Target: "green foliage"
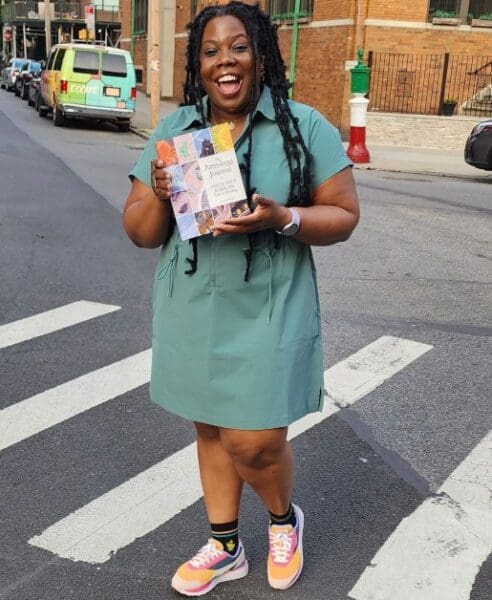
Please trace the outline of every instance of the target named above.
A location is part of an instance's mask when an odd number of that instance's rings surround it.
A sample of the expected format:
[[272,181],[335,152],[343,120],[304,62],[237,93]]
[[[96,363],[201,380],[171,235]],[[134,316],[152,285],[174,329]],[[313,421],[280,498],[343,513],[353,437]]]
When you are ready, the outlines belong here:
[[458,14],[454,11],[437,10],[433,12],[431,16],[437,18],[457,18]]
[[480,15],[479,19],[484,20],[488,20],[492,21],[492,13],[485,13],[487,14]]

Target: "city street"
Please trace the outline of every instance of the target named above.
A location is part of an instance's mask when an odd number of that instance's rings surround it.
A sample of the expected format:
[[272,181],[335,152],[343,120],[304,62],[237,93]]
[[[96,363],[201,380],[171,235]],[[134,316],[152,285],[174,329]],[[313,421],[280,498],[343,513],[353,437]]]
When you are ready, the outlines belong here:
[[[121,211],[129,186],[127,174],[146,143],[141,137],[106,126],[75,124],[61,129],[6,91],[0,89],[0,600],[178,600],[168,584],[176,567],[206,542],[209,532],[197,474],[192,425],[152,405],[148,397],[151,332],[151,295],[157,252],[135,248],[121,227]],[[282,593],[272,591],[266,580],[267,514],[249,489],[245,493],[239,529],[251,567],[247,578],[219,586],[206,597],[218,600],[350,600],[487,600],[492,597],[491,433],[490,386],[491,182],[377,171],[355,171],[361,204],[361,224],[347,243],[314,250],[319,279],[324,338],[327,399],[324,409],[290,428],[297,466],[295,501],[305,510],[305,569],[297,585]]]

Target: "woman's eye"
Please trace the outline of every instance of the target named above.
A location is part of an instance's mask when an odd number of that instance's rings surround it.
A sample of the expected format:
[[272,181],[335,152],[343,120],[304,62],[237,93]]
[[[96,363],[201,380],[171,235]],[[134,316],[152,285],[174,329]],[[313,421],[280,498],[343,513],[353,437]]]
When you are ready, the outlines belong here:
[[202,51],[205,56],[214,56],[217,52],[217,50],[212,48]]
[[233,50],[236,52],[244,52],[248,50],[248,48],[246,45],[242,44],[234,46]]

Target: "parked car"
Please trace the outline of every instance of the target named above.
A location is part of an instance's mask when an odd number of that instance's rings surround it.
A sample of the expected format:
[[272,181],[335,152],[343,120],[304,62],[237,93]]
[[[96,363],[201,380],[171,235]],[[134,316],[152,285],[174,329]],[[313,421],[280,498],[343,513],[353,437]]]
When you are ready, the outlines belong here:
[[121,131],[129,131],[130,121],[135,111],[136,89],[136,78],[135,71],[130,53],[120,49],[98,46],[88,46],[81,44],[56,44],[50,51],[46,68],[42,73],[40,88],[38,96],[37,107],[40,116],[45,116],[52,111],[54,124],[62,127],[68,118],[82,117],[94,120],[103,120],[115,122]]
[[11,58],[8,63],[8,66],[3,69],[1,73],[0,86],[8,91],[13,91],[17,77],[20,70],[26,61],[22,58]]
[[41,69],[34,72],[32,77],[28,84],[27,95],[27,101],[28,105],[34,107],[36,106],[40,83],[42,70]]
[[477,168],[488,170],[492,170],[492,119],[488,119],[476,125],[472,130],[466,142],[464,155],[467,163]]
[[27,93],[29,81],[32,80],[33,72],[41,70],[41,62],[30,60],[29,59],[22,67],[16,79],[15,84],[14,91],[16,96],[20,96],[23,100],[27,100]]

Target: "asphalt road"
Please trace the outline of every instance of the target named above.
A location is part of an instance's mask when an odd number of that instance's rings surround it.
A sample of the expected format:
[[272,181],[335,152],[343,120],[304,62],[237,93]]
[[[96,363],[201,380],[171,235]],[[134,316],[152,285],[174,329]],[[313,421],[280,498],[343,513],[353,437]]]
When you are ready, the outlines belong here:
[[[385,335],[429,345],[433,348],[364,396],[293,440],[298,470],[295,499],[306,512],[305,571],[296,586],[281,594],[285,599],[348,600],[350,592],[394,530],[430,499],[445,497],[439,490],[491,428],[490,393],[490,225],[492,188],[490,184],[433,177],[377,172],[356,172],[363,216],[360,225],[348,243],[316,250],[327,369]],[[126,175],[143,146],[143,140],[131,134],[81,124],[59,129],[3,89],[0,93],[0,326],[81,300],[122,307],[117,311],[0,349],[0,425],[2,410],[151,347],[151,288],[157,252],[135,249],[122,232],[120,211],[128,188]],[[144,384],[0,450],[0,599],[5,600],[157,600],[178,598],[167,585],[176,566],[192,554],[208,535],[203,502],[193,502],[160,526],[118,550],[105,562],[74,561],[27,542],[74,512],[179,451],[194,440],[190,425],[150,404]],[[241,535],[249,555],[251,571],[247,579],[217,588],[208,596],[215,599],[262,600],[280,596],[267,586],[264,565],[266,546],[265,519],[258,501],[247,491],[241,516]],[[490,558],[478,570],[472,591],[455,599],[486,600],[492,596],[492,562]],[[401,590],[402,596],[373,595],[374,600],[452,600],[435,588],[429,591]],[[26,410],[19,419],[33,420]],[[438,548],[441,540],[429,539]]]

